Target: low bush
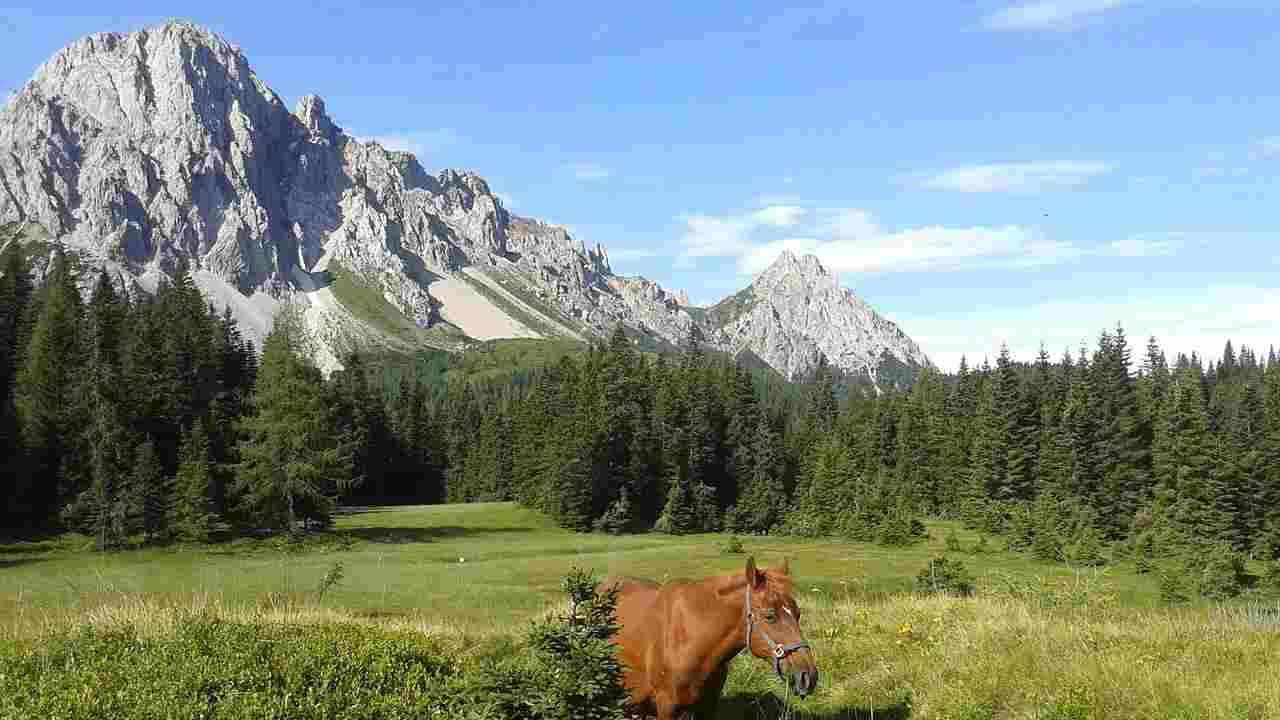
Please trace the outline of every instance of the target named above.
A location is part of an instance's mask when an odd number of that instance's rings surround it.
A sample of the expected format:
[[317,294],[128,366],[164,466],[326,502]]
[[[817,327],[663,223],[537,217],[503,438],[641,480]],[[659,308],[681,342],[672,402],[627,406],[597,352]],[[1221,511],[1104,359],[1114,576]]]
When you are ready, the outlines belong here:
[[461,710],[453,706],[459,678],[443,652],[423,636],[378,630],[359,625],[291,626],[232,622],[194,615],[184,620],[173,637],[145,638],[131,628],[106,632],[90,628],[37,642],[15,642],[0,648],[0,718],[232,718],[312,719],[320,717],[405,719]]
[[529,652],[521,656],[510,656],[487,665],[477,685],[478,697],[502,717],[517,720],[622,720],[627,693],[621,684],[622,666],[616,655],[617,646],[609,640],[617,628],[615,614],[616,590],[612,589],[602,594],[597,592],[595,578],[575,568],[561,584],[571,601],[568,613],[536,623],[529,633]]
[[966,597],[973,594],[974,586],[973,578],[961,561],[948,559],[945,555],[933,559],[917,576],[917,590],[927,594],[946,594]]
[[29,718],[151,720],[243,719],[306,720],[325,718],[394,720],[439,717],[467,720],[621,720],[626,693],[620,682],[622,669],[610,638],[615,630],[615,592],[596,593],[594,578],[575,569],[562,584],[570,599],[570,612],[534,624],[524,645],[491,649],[462,662],[459,655],[418,633],[383,629],[355,623],[321,625],[231,621],[193,612],[179,619],[174,633],[151,638],[130,626],[104,631],[93,626],[41,638],[0,643],[0,718]]

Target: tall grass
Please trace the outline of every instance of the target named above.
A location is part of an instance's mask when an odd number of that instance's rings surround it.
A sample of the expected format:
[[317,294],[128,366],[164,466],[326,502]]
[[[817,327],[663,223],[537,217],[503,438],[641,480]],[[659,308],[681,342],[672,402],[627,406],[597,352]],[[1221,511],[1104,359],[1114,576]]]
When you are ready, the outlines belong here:
[[[766,662],[742,656],[735,660],[719,717],[870,718],[1280,718],[1280,676],[1273,665],[1280,654],[1280,607],[1203,607],[1163,611],[1122,608],[1107,599],[1105,590],[1064,602],[1071,595],[1049,591],[1042,597],[994,593],[970,599],[900,595],[869,601],[853,597],[810,597],[803,602],[805,630],[817,654],[821,677],[818,695],[804,702],[788,698]],[[524,623],[480,629],[453,624],[445,617],[374,617],[320,605],[314,596],[275,593],[253,606],[223,604],[216,595],[189,598],[184,604],[137,597],[87,610],[81,616],[50,621],[36,636],[2,641],[0,656],[11,657],[20,649],[51,647],[50,638],[87,637],[73,634],[91,627],[98,635],[124,634],[152,641],[177,641],[191,617],[213,617],[273,635],[308,637],[334,627],[364,628],[370,636],[420,637],[458,673],[477,667],[487,658],[519,649]],[[563,604],[547,606],[540,615],[562,610]]]
[[[132,638],[133,661],[156,670],[155,688],[206,678],[202,663],[155,663],[188,637],[187,624],[215,618],[230,625],[231,637],[297,637],[297,652],[271,655],[279,669],[312,653],[360,651],[367,658],[383,657],[372,642],[405,643],[410,656],[424,642],[462,683],[488,660],[519,652],[530,621],[565,609],[559,582],[571,565],[663,579],[740,569],[745,555],[725,551],[726,537],[611,537],[561,532],[536,515],[505,505],[379,510],[341,518],[338,535],[302,546],[246,540],[209,548],[152,549],[106,556],[84,551],[70,538],[37,547],[4,548],[11,565],[0,569],[0,692],[11,698],[56,691],[69,697],[126,668],[99,658],[67,666],[76,648],[106,652],[101,636]],[[1082,570],[1036,563],[1005,553],[955,553],[975,575],[973,598],[915,594],[916,575],[945,548],[943,529],[953,531],[967,548],[978,539],[958,528],[935,528],[928,543],[896,550],[856,544],[745,537],[743,550],[763,564],[791,557],[807,635],[819,659],[819,692],[804,702],[788,697],[766,661],[741,656],[734,661],[719,718],[1043,718],[1280,718],[1280,606],[1274,600],[1164,608],[1158,604],[1156,580],[1122,567]],[[379,675],[382,690],[332,717],[388,717],[363,711],[394,695],[435,698],[429,688],[395,688]],[[19,656],[46,673],[18,675],[10,670]],[[319,666],[354,673],[360,668],[321,657]],[[299,679],[299,694],[332,692]],[[41,658],[63,662],[52,676]]]

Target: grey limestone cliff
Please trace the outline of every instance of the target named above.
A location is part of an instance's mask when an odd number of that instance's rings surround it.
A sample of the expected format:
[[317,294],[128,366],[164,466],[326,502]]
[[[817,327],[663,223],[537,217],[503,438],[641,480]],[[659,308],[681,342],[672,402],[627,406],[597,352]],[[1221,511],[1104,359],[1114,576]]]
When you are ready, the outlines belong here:
[[619,321],[659,346],[678,345],[698,322],[714,346],[733,352],[751,350],[788,377],[812,367],[819,352],[848,370],[874,368],[883,353],[917,366],[927,362],[917,346],[808,260],[787,256],[749,287],[749,303],[704,313],[649,279],[616,275],[603,246],[588,247],[562,228],[508,213],[482,177],[460,169],[427,173],[414,156],[351,137],[330,117],[321,98],[309,94],[292,109],[254,72],[241,49],[193,23],[176,21],[130,33],[100,33],[78,40],[52,56],[0,111],[0,228],[20,229],[8,235],[49,238],[77,254],[84,269],[106,268],[133,292],[150,291],[184,259],[215,306],[230,306],[248,336],[260,343],[280,302],[301,303],[325,369],[337,368],[343,350],[358,345],[450,346],[462,338],[563,336],[577,338],[606,335]]
[[877,383],[877,372],[887,358],[908,367],[921,368],[931,364],[916,342],[850,291],[840,287],[814,254],[800,256],[784,250],[774,263],[759,274],[747,288],[714,307],[707,315],[717,327],[716,341],[732,352],[751,351],[785,376],[795,378],[809,374],[824,355],[832,366]]

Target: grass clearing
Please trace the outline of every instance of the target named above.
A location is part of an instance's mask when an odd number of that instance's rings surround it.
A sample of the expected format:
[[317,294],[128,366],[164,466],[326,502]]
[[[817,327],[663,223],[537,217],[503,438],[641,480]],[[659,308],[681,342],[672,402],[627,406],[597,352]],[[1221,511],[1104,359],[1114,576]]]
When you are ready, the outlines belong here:
[[[1198,604],[1176,609],[1160,608],[1155,576],[1134,574],[1128,566],[1088,572],[1041,564],[1004,552],[947,554],[964,562],[977,579],[976,598],[914,596],[915,576],[930,558],[943,553],[946,533],[955,532],[964,548],[972,549],[979,536],[948,525],[932,525],[929,542],[906,550],[832,541],[744,537],[745,550],[766,566],[791,558],[807,634],[817,651],[821,678],[816,697],[787,704],[767,662],[737,658],[719,718],[771,717],[878,718],[1280,718],[1280,607]],[[354,510],[340,517],[334,533],[304,543],[243,539],[203,548],[153,548],[107,555],[87,552],[88,541],[74,537],[0,547],[0,653],[38,652],[47,638],[86,627],[177,642],[191,616],[214,617],[242,625],[293,628],[300,638],[325,635],[338,626],[364,628],[370,636],[421,637],[465,668],[487,653],[510,652],[532,620],[564,605],[558,584],[571,567],[665,578],[739,570],[747,556],[723,552],[724,536],[584,535],[563,531],[532,511],[503,503]],[[318,599],[320,581],[340,561],[343,579]]]

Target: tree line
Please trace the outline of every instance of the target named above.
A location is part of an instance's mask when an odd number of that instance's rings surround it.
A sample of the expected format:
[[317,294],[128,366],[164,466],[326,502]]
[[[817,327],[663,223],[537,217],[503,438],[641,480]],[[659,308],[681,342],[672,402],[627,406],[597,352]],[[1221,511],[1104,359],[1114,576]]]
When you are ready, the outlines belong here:
[[1053,361],[1043,349],[1031,362],[1016,361],[1003,347],[994,362],[944,375],[926,368],[906,390],[848,386],[825,362],[800,383],[783,383],[703,348],[694,330],[680,354],[643,354],[620,327],[604,342],[519,374],[519,382],[476,382],[457,377],[437,392],[411,370],[351,354],[328,379],[311,362],[300,314],[286,306],[259,352],[241,337],[233,319],[206,304],[183,266],[152,295],[131,299],[101,274],[87,302],[80,301],[71,260],[56,250],[41,288],[34,288],[23,252],[11,246],[0,264],[0,375],[5,391],[0,436],[6,452],[3,527],[27,532],[79,530],[107,549],[132,538],[204,540],[219,532],[275,531],[330,522],[338,502],[515,500],[574,530],[771,533],[908,543],[922,537],[922,517],[951,517],[1006,538],[1008,546],[1049,559],[1096,564],[1107,546],[1129,549],[1142,558],[1196,554],[1208,544],[1242,555],[1280,559],[1280,362],[1227,342],[1222,357],[1207,363],[1194,355],[1168,359],[1152,337],[1137,362],[1122,328],[1101,332],[1096,345]]

